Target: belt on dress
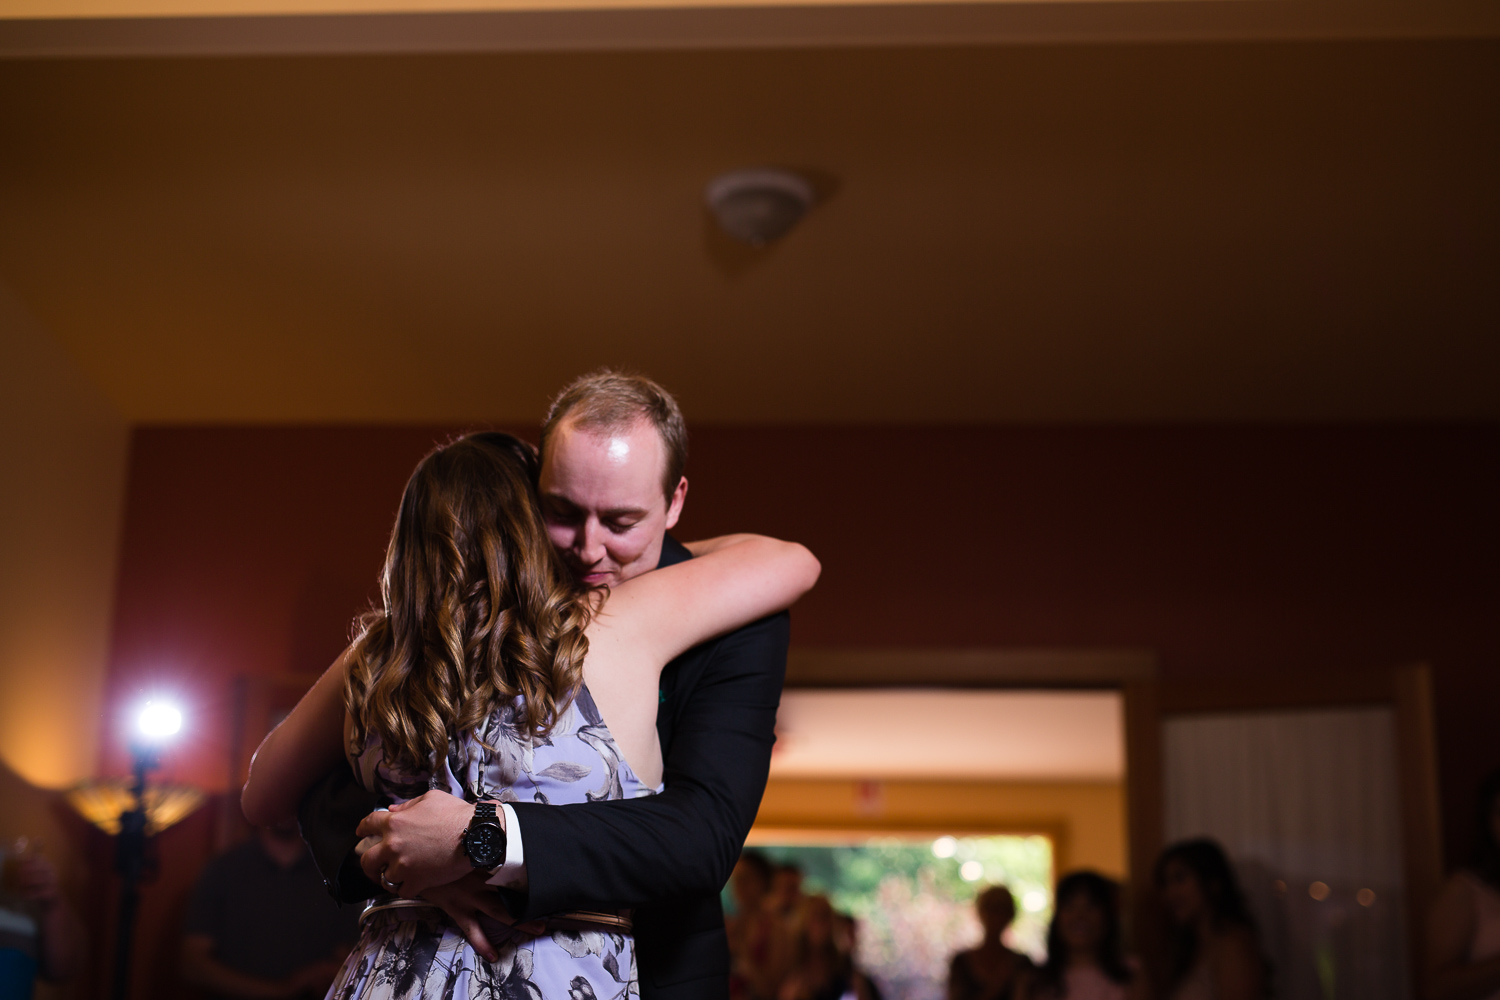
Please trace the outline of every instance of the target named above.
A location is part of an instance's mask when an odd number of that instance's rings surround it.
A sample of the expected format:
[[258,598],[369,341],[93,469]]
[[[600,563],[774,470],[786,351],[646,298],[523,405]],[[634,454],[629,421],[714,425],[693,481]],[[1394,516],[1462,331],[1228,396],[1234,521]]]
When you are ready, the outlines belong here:
[[[578,910],[555,914],[516,925],[507,925],[487,917],[481,917],[481,924],[495,924],[515,932],[521,928],[540,928],[543,932],[560,931],[604,930],[628,935],[634,932],[631,911],[610,912]],[[370,901],[361,912],[358,923],[362,926],[369,917],[380,912],[425,908],[442,912],[440,907],[424,900],[395,897],[379,897]]]

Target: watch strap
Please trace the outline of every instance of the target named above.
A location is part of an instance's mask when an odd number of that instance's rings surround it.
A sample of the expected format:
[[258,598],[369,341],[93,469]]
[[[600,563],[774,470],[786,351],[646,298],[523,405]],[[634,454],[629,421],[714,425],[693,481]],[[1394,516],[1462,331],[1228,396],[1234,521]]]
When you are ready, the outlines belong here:
[[[498,819],[495,802],[477,802],[474,813],[459,842],[464,854],[475,867],[489,869],[504,863],[507,853],[507,839],[506,832]],[[498,838],[498,857],[482,856],[476,857],[472,841],[478,829],[489,828],[493,829]]]

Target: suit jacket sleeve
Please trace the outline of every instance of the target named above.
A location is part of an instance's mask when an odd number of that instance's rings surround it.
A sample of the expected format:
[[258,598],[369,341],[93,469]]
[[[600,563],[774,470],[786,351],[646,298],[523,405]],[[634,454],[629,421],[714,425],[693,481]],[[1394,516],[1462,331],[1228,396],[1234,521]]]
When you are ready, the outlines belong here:
[[358,839],[355,830],[361,820],[377,806],[376,797],[357,782],[348,766],[341,766],[332,771],[310,790],[300,803],[298,817],[302,835],[331,895],[341,903],[362,901],[378,894],[377,888],[364,874],[354,849]]
[[664,759],[665,791],[645,798],[572,805],[513,804],[524,839],[529,888],[526,893],[506,892],[507,906],[521,919],[588,906],[635,907],[687,896],[716,895],[727,881],[756,815],[767,779],[789,639],[789,616],[784,612],[751,624],[700,648],[704,661],[693,665],[693,677],[684,677]]

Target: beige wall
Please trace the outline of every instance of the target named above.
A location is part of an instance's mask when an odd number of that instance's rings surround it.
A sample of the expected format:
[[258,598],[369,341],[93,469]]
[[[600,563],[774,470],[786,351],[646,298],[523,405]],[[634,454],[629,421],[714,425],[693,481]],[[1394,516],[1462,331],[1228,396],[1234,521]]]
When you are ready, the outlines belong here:
[[[128,427],[5,286],[0,283],[0,468],[5,472],[0,495],[0,841],[25,836],[35,839],[57,866],[76,909],[87,896],[78,820],[70,818],[58,789],[93,774],[96,764],[128,445]],[[38,986],[38,1000],[82,996],[87,977],[80,975],[64,986]]]
[[[26,783],[56,789],[91,775],[96,766],[104,676],[122,511],[128,440],[128,426],[9,290],[0,284],[0,466],[4,471],[4,488],[0,490],[0,763]],[[1,810],[0,824],[10,825],[11,810]]]
[[1050,783],[929,781],[772,780],[769,784],[749,842],[762,844],[790,834],[818,837],[830,834],[902,832],[924,835],[1002,833],[1041,833],[1053,838],[1058,872],[1076,868],[1090,868],[1124,880],[1128,866],[1123,788],[1116,782]]

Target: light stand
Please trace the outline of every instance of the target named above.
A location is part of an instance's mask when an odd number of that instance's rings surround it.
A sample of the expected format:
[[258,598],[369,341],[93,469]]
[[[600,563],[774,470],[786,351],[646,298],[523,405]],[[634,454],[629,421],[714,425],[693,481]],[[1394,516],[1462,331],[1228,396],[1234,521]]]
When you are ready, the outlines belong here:
[[121,879],[117,926],[112,1000],[128,1000],[130,981],[130,963],[142,878],[146,871],[148,862],[147,810],[145,796],[148,771],[159,765],[157,750],[139,741],[132,742],[133,779],[132,792],[133,806],[120,814],[116,848],[115,868]]
[[187,786],[157,786],[148,793],[147,772],[159,766],[160,747],[182,729],[182,713],[170,704],[148,700],[140,710],[130,742],[132,778],[85,781],[68,792],[67,800],[82,816],[104,832],[116,837],[115,868],[121,883],[118,910],[112,1000],[127,1000],[130,989],[130,967],[141,882],[153,865],[151,838],[194,811],[203,802],[202,792]]
[[121,889],[113,998],[127,997],[130,958],[141,883],[152,867],[150,849],[154,837],[194,812],[205,801],[202,791],[187,785],[156,783],[147,787],[147,773],[158,765],[158,748],[151,740],[176,732],[152,732],[146,725],[146,713],[142,713],[140,729],[145,738],[132,738],[132,778],[91,779],[73,787],[66,795],[68,802],[87,821],[116,840],[116,870],[121,878]]

